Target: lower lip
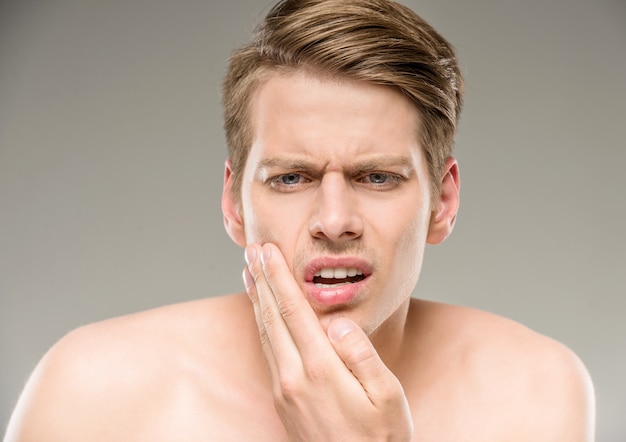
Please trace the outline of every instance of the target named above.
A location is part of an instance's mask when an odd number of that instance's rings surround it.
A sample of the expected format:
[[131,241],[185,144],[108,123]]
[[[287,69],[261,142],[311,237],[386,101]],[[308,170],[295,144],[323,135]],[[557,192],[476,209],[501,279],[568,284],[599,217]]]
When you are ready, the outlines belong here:
[[336,288],[323,288],[316,286],[313,282],[306,283],[306,293],[311,303],[322,306],[334,306],[351,303],[357,296],[369,278],[364,278],[366,279],[354,283],[337,286]]

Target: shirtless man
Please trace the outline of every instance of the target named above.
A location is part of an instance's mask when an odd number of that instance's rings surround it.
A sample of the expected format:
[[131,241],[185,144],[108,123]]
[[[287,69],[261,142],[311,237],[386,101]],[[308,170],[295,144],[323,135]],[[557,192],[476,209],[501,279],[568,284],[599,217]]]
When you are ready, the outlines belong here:
[[593,439],[594,405],[592,384],[582,362],[564,346],[509,320],[480,311],[410,298],[418,279],[425,245],[441,243],[452,231],[459,202],[459,169],[450,153],[461,104],[463,84],[453,51],[445,40],[410,10],[385,0],[292,0],[279,3],[269,14],[252,43],[233,54],[224,85],[225,124],[229,148],[222,202],[226,231],[237,244],[245,248],[244,293],[179,304],[88,325],[68,334],[47,353],[30,378],[10,422],[6,441],[280,441],[285,440],[330,441],[392,440],[403,441],[589,441]]

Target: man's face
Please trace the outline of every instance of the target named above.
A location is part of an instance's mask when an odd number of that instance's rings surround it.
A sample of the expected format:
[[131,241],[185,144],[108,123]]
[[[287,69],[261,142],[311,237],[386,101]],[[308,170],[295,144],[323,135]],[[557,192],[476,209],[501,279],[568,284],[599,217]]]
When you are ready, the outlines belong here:
[[247,244],[272,242],[280,248],[296,280],[320,319],[334,315],[348,315],[370,334],[407,302],[418,279],[431,216],[429,178],[422,150],[418,143],[419,115],[407,98],[392,88],[349,80],[325,79],[301,72],[289,74],[276,74],[260,87],[252,103],[251,117],[254,137],[244,172],[239,212]]

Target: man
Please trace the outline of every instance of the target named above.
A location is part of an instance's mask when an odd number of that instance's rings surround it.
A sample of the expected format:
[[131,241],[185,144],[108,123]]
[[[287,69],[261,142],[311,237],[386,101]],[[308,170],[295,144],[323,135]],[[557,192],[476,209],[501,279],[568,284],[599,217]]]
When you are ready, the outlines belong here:
[[576,356],[561,345],[508,320],[479,311],[414,299],[410,295],[418,280],[425,245],[441,243],[453,230],[459,201],[459,169],[450,152],[462,101],[462,78],[450,45],[409,9],[385,0],[286,0],[273,7],[252,43],[233,54],[224,85],[225,126],[229,147],[222,204],[225,226],[232,239],[245,249],[247,265],[243,273],[245,293],[176,305],[93,324],[72,332],[53,347],[36,368],[18,404],[7,433],[7,440],[39,441],[106,440],[247,440],[584,441],[593,439],[593,392],[588,374]]

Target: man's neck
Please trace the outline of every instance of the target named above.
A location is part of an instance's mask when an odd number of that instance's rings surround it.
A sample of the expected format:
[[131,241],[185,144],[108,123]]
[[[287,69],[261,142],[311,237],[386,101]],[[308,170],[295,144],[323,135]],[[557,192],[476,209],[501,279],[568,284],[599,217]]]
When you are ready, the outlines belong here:
[[379,328],[370,334],[370,339],[379,355],[385,364],[391,371],[395,373],[401,363],[404,352],[408,313],[411,301],[409,297]]

